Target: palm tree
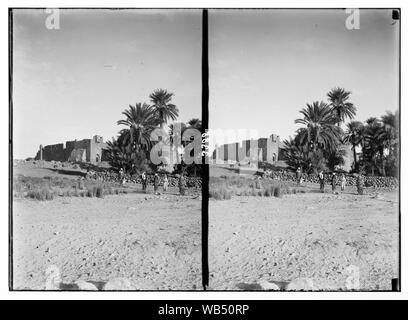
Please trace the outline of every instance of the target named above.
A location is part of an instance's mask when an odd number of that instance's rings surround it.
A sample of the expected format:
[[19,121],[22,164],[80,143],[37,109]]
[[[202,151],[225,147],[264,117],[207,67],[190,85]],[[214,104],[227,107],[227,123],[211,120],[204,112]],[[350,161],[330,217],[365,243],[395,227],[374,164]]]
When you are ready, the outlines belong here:
[[282,147],[283,158],[290,167],[295,170],[299,167],[305,168],[307,161],[307,147],[302,145],[297,141],[290,136],[289,139],[283,141],[283,149]]
[[325,168],[323,153],[319,150],[311,153],[307,145],[302,145],[299,141],[299,136],[295,136],[294,140],[290,136],[288,140],[283,140],[283,149],[282,147],[283,158],[290,168],[295,170],[300,167],[307,172],[312,169],[316,172]]
[[200,131],[202,130],[202,124],[201,120],[197,118],[194,118],[190,120],[186,123],[188,124],[190,128],[194,128]]
[[339,127],[341,123],[345,121],[346,118],[353,119],[356,114],[356,108],[353,103],[348,101],[350,97],[351,92],[345,90],[344,88],[336,87],[330,91],[327,95],[329,99],[330,104],[329,104],[332,109],[336,115],[337,119],[337,124]]
[[354,161],[354,171],[358,171],[359,170],[356,152],[356,147],[362,142],[363,138],[363,125],[361,122],[357,121],[352,121],[347,124],[346,129],[347,127],[343,141],[345,143],[350,143],[352,146]]
[[314,101],[312,104],[307,104],[307,107],[302,109],[300,112],[304,118],[296,119],[295,123],[307,126],[298,130],[299,139],[300,143],[304,145],[307,144],[314,153],[318,148],[325,149],[335,150],[340,142],[342,131],[340,127],[336,126],[336,117],[327,103]]
[[338,165],[339,166],[344,165],[345,161],[344,162],[344,157],[346,153],[345,149],[340,146],[337,149],[324,152],[323,153],[326,160],[326,164],[329,169],[334,171]]
[[169,119],[176,120],[178,116],[178,109],[175,105],[171,103],[172,98],[174,95],[174,93],[171,93],[166,90],[162,89],[157,89],[149,96],[153,105],[154,110],[160,120],[160,126],[162,129],[165,122],[166,124]]
[[148,161],[145,153],[141,151],[133,150],[130,148],[126,141],[126,137],[123,135],[124,131],[121,133],[117,139],[112,138],[112,141],[107,141],[107,158],[111,166],[118,171],[122,169],[126,172],[134,173],[136,172],[146,170]]
[[398,135],[398,124],[397,113],[395,114],[390,111],[386,111],[386,114],[381,117],[381,121],[383,125],[383,132],[381,133],[383,137],[386,141],[387,147],[389,154],[391,154],[393,150],[393,149],[397,143]]
[[122,113],[126,118],[117,122],[118,125],[124,125],[128,127],[122,132],[124,135],[124,139],[128,141],[129,145],[136,149],[140,148],[149,149],[151,145],[150,136],[151,131],[158,125],[160,120],[157,118],[153,108],[145,103],[136,103],[136,106],[129,105],[129,109],[126,110]]
[[382,128],[381,122],[375,117],[371,117],[366,120],[363,132],[362,131],[363,139],[362,143],[363,149],[363,156],[365,165],[367,169],[371,169],[371,175],[374,175],[376,170],[380,171],[378,164],[378,158],[382,159],[381,158],[383,153],[383,141],[380,133]]

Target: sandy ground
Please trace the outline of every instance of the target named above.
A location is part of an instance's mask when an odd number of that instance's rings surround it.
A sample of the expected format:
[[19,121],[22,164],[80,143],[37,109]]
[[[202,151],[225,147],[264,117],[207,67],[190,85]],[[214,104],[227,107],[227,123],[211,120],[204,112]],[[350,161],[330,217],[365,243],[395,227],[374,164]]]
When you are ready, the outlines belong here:
[[62,281],[67,284],[80,280],[99,282],[105,282],[113,278],[123,277],[129,279],[137,289],[148,290],[201,290],[201,199],[196,196],[181,196],[170,194],[164,194],[159,196],[140,194],[106,196],[102,199],[94,198],[58,198],[51,201],[15,200],[13,206],[13,289],[44,289],[46,280],[45,271],[48,266],[55,265],[60,269]]
[[391,279],[399,276],[399,247],[398,196],[397,192],[362,196],[354,195],[352,189],[343,194],[336,195],[329,193],[311,193],[288,195],[281,198],[237,197],[224,201],[210,200],[209,209],[210,228],[209,239],[210,288],[216,290],[251,290],[262,279],[270,282],[291,281],[297,278],[308,278],[313,282],[314,290],[347,290],[347,282],[350,277],[358,277],[360,290],[391,290]]

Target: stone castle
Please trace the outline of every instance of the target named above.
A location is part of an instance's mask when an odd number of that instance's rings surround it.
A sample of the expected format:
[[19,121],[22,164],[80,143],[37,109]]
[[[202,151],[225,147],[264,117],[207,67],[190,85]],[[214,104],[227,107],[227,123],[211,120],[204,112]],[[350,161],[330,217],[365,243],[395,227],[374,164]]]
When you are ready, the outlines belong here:
[[[234,143],[224,144],[220,146],[215,145],[215,149],[213,152],[212,158],[215,163],[220,162],[232,164],[239,162],[247,162],[250,160],[258,162],[266,162],[275,165],[284,163],[282,153],[283,144],[280,140],[280,136],[273,134],[266,138],[244,140],[240,143]],[[338,168],[348,172],[352,169],[353,161],[353,153],[350,145],[341,145],[345,152],[344,164]]]
[[62,143],[52,145],[40,146],[35,159],[38,160],[42,160],[51,161],[51,160],[64,162],[68,161],[73,162],[89,162],[95,164],[105,160],[106,143],[103,142],[103,137],[96,135],[91,139],[87,139],[70,141],[66,141],[65,145]]
[[[252,139],[234,143],[224,144],[220,146],[216,145],[212,157],[214,162],[220,161],[224,163],[232,163],[254,161],[266,162],[275,165],[283,163],[282,154],[283,145],[278,135],[273,134],[266,138]],[[68,162],[87,162],[97,164],[102,161],[106,161],[106,151],[107,145],[103,141],[103,137],[96,135],[91,139],[87,139],[70,141],[66,141],[65,145],[62,143],[52,145],[40,146],[39,150],[34,160],[39,160]],[[353,163],[353,155],[351,145],[342,145],[346,152],[344,159],[344,165],[340,168],[346,171],[350,171]]]
[[267,162],[275,165],[279,159],[280,161],[279,152],[282,147],[279,135],[272,134],[269,138],[264,138],[244,140],[240,143],[234,143],[224,144],[220,146],[216,146],[213,155],[213,160],[219,160],[231,163],[236,162],[244,161],[249,158],[257,158],[252,160]]

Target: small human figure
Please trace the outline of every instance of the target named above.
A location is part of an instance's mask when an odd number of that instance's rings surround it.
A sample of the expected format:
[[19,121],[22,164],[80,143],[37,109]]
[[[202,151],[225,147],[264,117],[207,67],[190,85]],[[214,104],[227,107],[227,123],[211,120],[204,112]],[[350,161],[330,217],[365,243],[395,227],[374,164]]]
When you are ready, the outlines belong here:
[[154,192],[156,195],[158,191],[159,181],[159,177],[157,173],[155,173],[154,178]]
[[147,190],[147,177],[145,172],[143,172],[141,176],[142,184],[142,189],[145,193]]
[[344,174],[342,174],[341,179],[341,191],[344,191],[346,186],[346,178]]
[[337,177],[335,172],[333,172],[332,175],[331,184],[332,182],[332,191],[335,192],[336,190]]
[[357,187],[357,191],[359,195],[363,195],[364,193],[364,178],[361,172],[360,172],[357,177],[356,184]]
[[124,185],[125,181],[124,170],[122,167],[119,172],[119,176],[120,184],[123,185]]
[[323,171],[322,169],[319,173],[318,178],[319,176],[320,187],[320,191],[323,192],[324,192],[325,184]]
[[163,191],[167,191],[168,187],[168,182],[169,184],[167,174],[165,174],[163,180]]
[[301,182],[301,170],[300,166],[299,166],[296,171],[296,179],[298,186]]
[[183,174],[180,174],[179,179],[179,189],[180,195],[185,195],[185,190],[184,179]]

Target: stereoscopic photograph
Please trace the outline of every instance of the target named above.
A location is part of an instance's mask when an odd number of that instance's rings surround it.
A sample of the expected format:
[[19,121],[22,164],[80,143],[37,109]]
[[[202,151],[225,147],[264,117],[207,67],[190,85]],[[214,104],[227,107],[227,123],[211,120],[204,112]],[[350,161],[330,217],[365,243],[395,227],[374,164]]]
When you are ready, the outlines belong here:
[[10,291],[36,291],[171,291],[400,291],[400,9],[98,9],[10,9],[10,124],[12,131],[10,169]]
[[12,9],[10,13],[11,87],[12,134],[13,142],[12,162],[11,245],[10,290],[201,290],[201,227],[202,167],[186,151],[194,135],[201,133],[201,62],[202,10]]
[[214,290],[330,291],[397,291],[400,270],[399,253],[399,81],[400,29],[399,10],[381,9],[297,9],[293,10],[209,10],[209,130],[212,136],[209,193],[209,246],[210,288]]

